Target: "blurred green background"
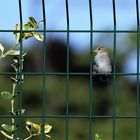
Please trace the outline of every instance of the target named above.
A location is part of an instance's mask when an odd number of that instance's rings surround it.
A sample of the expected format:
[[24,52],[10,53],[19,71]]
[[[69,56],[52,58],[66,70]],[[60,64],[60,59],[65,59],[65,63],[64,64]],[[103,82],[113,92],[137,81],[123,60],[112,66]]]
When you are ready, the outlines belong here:
[[[69,115],[89,115],[89,111],[90,75],[75,75],[71,74],[69,79],[70,83],[70,87],[69,108]],[[66,75],[57,75],[46,75],[46,115],[66,115]],[[130,75],[117,75],[116,80],[116,116],[136,116],[136,81],[130,80],[134,76]],[[37,116],[41,116],[42,106],[42,97],[43,77],[39,75],[25,75],[25,80],[23,85],[22,102],[23,106],[26,110],[25,115]],[[108,81],[104,82],[100,80],[99,76],[95,76],[93,79],[93,89],[92,93],[93,95],[93,111],[92,109],[93,115],[102,116],[112,116],[113,108],[113,77]],[[47,72],[66,72],[66,44],[63,40],[55,39],[48,39],[46,44],[47,48],[46,52],[47,60]],[[24,65],[24,72],[42,72],[43,64],[43,47],[42,43],[34,42],[31,48],[25,49],[28,53],[25,58]],[[70,118],[69,123],[69,136],[70,140],[87,140],[89,136],[89,119],[85,118]],[[135,139],[136,135],[136,119],[131,118],[125,119],[120,118],[116,118],[116,138],[120,140],[126,139],[129,140]],[[70,73],[77,72],[89,72],[90,67],[89,50],[79,54],[74,53],[72,49],[70,49]],[[113,130],[112,128],[113,122],[111,118],[96,118],[92,120],[93,126],[93,140],[95,133],[99,133],[102,137],[103,140],[112,140],[112,134]],[[65,118],[50,118],[45,121],[54,127],[53,128],[50,134],[52,136],[52,140],[65,140],[66,132],[66,122]],[[118,73],[121,73],[123,65],[128,53],[132,51],[135,47],[129,47],[129,49],[124,52],[117,51],[117,62],[116,64]],[[0,92],[5,91],[11,92],[12,89],[10,77],[12,75],[0,75]],[[1,72],[13,72],[12,67],[11,69],[10,65],[12,61],[11,57],[0,61]],[[10,109],[10,105],[4,101],[0,97],[0,115],[7,115]],[[136,36],[132,36],[128,34],[127,39],[135,46],[136,40]],[[27,118],[22,122],[25,123],[25,120],[29,120],[37,123],[41,123],[41,118]],[[110,56],[113,61],[113,50],[108,48]],[[1,124],[6,122],[10,122],[10,119],[1,119]],[[42,138],[38,136],[33,138],[34,140],[38,140]],[[17,103],[15,107],[18,108],[18,97],[17,99]],[[25,128],[23,124],[23,131]],[[27,132],[25,129],[26,134],[27,136]]]

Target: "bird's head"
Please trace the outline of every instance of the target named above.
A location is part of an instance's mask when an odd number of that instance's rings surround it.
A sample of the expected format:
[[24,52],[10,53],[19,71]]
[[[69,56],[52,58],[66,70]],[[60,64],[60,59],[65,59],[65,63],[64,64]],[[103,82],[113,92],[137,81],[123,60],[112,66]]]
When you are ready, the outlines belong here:
[[93,48],[93,52],[98,53],[103,53],[108,51],[104,48],[100,47],[99,47],[94,49]]

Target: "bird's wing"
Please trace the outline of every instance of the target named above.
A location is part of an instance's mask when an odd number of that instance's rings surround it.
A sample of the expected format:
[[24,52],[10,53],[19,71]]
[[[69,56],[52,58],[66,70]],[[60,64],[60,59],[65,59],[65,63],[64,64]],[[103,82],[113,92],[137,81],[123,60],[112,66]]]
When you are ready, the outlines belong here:
[[93,66],[93,72],[98,72],[98,66],[99,65],[95,64]]

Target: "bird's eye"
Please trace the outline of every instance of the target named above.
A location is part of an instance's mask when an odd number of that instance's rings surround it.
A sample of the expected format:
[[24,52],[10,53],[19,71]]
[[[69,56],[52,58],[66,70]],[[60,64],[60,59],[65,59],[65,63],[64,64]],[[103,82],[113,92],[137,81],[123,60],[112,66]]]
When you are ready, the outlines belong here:
[[100,48],[97,49],[100,50]]

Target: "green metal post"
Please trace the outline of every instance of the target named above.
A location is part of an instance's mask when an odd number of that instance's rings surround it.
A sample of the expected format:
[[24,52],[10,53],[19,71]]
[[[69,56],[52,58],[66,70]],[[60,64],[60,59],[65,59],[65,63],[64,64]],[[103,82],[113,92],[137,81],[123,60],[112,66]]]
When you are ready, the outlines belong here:
[[113,48],[114,46],[113,59],[113,100],[112,98],[113,104],[113,115],[112,113],[113,117],[113,137],[112,135],[113,140],[117,139],[115,138],[116,128],[116,13],[115,0],[112,1],[113,5],[113,17],[114,21],[113,19],[114,23],[114,38],[113,43],[114,41]]
[[90,56],[90,76],[89,74],[90,78],[90,86],[89,101],[89,140],[92,140],[93,139],[92,126],[92,118],[93,120],[92,115],[92,102],[93,94],[92,91],[93,93],[92,82],[92,75],[93,61],[93,54],[92,56],[93,52],[93,48],[92,50],[93,44],[93,34],[92,29],[93,31],[93,26],[92,11],[92,2],[93,1],[89,0],[89,8],[90,22],[90,54],[89,52]]
[[139,96],[140,98],[139,93],[139,36],[140,38],[139,34],[140,36],[139,32],[140,34],[139,29],[139,4],[138,0],[136,0],[136,7],[137,21],[137,88],[136,103],[136,117],[137,115],[136,122],[136,140],[139,140],[139,108],[140,110],[139,104],[140,106],[139,101]]

